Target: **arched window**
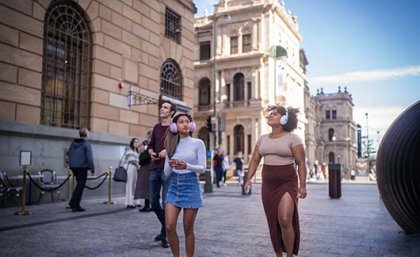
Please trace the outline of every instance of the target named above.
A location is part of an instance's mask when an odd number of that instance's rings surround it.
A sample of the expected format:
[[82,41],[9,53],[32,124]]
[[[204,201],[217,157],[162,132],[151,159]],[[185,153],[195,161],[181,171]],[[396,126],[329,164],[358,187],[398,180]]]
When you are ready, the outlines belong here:
[[199,105],[202,106],[206,106],[210,105],[210,96],[211,92],[210,85],[210,81],[208,78],[204,78],[199,81]]
[[234,101],[244,101],[244,89],[245,83],[244,76],[242,73],[238,73],[234,75],[234,86],[233,84],[234,90],[233,95]]
[[199,131],[198,134],[198,138],[202,140],[204,142],[206,149],[209,149],[210,145],[209,131],[208,130],[206,127],[202,127]]
[[334,152],[330,152],[329,155],[329,163],[330,163],[334,164],[335,162],[335,153]]
[[331,127],[328,131],[328,137],[329,141],[333,141],[334,133],[334,129],[332,128]]
[[234,128],[234,154],[237,154],[240,150],[243,154],[245,152],[244,149],[244,127],[241,125],[236,125]]
[[168,96],[177,99],[182,100],[182,75],[178,64],[172,59],[167,59],[163,64],[161,68],[160,83],[160,91],[162,95]]
[[91,49],[92,43],[90,31],[82,9],[72,1],[57,0],[52,2],[46,11],[44,25],[44,41],[41,107],[41,123],[48,126],[72,128],[89,127],[89,111],[91,75]]

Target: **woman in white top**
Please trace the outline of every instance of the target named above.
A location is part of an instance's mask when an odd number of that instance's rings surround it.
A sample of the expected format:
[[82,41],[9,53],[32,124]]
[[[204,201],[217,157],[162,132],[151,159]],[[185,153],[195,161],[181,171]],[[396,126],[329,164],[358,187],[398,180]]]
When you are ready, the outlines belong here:
[[125,199],[126,208],[129,209],[135,208],[139,201],[134,199],[134,193],[136,189],[137,175],[137,171],[140,167],[139,162],[139,150],[140,142],[138,138],[132,138],[130,142],[130,146],[126,148],[124,155],[124,160],[126,164],[127,170],[126,194],[126,201]]
[[189,114],[178,114],[173,118],[173,122],[170,126],[165,142],[165,146],[167,154],[164,169],[165,175],[170,176],[167,193],[165,201],[165,219],[167,236],[172,253],[174,257],[180,257],[179,240],[176,230],[177,220],[182,208],[184,210],[183,215],[183,220],[185,239],[186,256],[190,257],[194,256],[195,244],[194,225],[199,206],[202,207],[202,197],[200,189],[199,178],[198,173],[204,173],[206,165],[206,153],[204,144],[202,140],[190,137],[195,128],[195,124]]

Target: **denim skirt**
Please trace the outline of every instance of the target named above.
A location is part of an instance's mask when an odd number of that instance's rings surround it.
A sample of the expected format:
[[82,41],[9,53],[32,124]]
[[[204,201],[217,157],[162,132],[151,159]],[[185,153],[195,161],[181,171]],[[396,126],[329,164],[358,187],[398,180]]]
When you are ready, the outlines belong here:
[[168,203],[180,208],[191,208],[196,209],[203,206],[202,194],[200,190],[200,186],[199,179],[197,173],[193,172],[182,174],[172,172],[169,181],[167,194],[165,204]]

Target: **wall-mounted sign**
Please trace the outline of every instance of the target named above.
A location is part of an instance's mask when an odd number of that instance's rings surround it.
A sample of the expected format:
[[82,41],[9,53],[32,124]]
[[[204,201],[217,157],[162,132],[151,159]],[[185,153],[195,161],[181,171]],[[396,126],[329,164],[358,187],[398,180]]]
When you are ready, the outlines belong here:
[[22,166],[30,166],[31,164],[31,151],[23,150],[21,150],[20,153],[19,165]]

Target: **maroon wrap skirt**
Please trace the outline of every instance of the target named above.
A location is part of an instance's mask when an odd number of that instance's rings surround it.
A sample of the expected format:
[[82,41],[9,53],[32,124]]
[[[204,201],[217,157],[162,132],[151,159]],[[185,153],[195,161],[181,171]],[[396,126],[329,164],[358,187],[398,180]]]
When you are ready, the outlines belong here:
[[281,199],[286,192],[288,192],[292,198],[295,204],[293,219],[293,226],[295,234],[295,239],[293,252],[296,256],[298,254],[300,239],[300,231],[297,205],[298,183],[298,178],[295,166],[293,164],[281,166],[265,165],[264,164],[262,172],[262,200],[269,228],[271,240],[275,251],[278,253],[282,251],[286,253],[286,249],[282,240],[281,233],[281,228],[277,216],[278,207]]

